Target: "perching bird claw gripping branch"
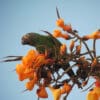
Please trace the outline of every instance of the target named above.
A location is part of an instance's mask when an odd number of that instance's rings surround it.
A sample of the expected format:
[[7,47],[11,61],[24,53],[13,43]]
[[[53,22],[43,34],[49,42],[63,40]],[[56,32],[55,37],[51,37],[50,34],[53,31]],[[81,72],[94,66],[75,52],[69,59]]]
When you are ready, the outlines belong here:
[[[27,45],[35,47],[37,49],[32,49],[28,51],[28,53],[24,56],[8,56],[4,58],[3,62],[18,61],[20,59],[21,63],[16,65],[16,72],[18,75],[18,79],[21,81],[28,79],[28,81],[25,86],[26,86],[26,90],[30,90],[29,91],[33,90],[34,86],[36,85],[39,87],[36,91],[38,98],[48,98],[48,94],[46,90],[46,87],[50,89],[54,98],[54,100],[59,100],[63,93],[64,95],[63,100],[65,100],[72,90],[75,84],[78,88],[83,90],[84,92],[84,86],[86,86],[87,85],[90,78],[91,77],[95,79],[95,81],[90,87],[85,90],[93,88],[92,89],[87,95],[87,100],[99,100],[100,98],[100,57],[96,52],[96,42],[100,37],[100,29],[88,35],[83,36],[79,36],[78,31],[74,30],[70,24],[66,24],[64,20],[61,18],[57,8],[56,9],[57,13],[57,17],[56,24],[59,28],[54,30],[53,33],[51,33],[47,31],[42,31],[46,33],[46,35],[42,35],[37,33],[29,33],[25,34],[22,38],[22,43],[23,45]],[[70,42],[69,46],[68,44],[61,43],[58,38],[62,38]],[[88,42],[91,38],[93,41],[93,45],[92,49],[89,48],[87,40]]]

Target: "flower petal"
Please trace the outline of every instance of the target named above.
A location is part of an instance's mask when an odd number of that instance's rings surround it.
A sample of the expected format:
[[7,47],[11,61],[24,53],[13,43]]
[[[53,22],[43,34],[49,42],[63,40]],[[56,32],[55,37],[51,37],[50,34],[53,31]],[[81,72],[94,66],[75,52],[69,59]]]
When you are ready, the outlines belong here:
[[89,91],[89,93],[87,95],[86,100],[99,100],[98,96],[94,90],[93,90]]
[[37,93],[38,97],[43,98],[48,98],[48,95],[46,90],[44,86],[40,86],[38,90],[37,88]]
[[60,88],[56,89],[55,89],[51,86],[49,86],[49,88],[51,91],[53,95],[54,99],[55,100],[60,100],[61,94],[61,89]]

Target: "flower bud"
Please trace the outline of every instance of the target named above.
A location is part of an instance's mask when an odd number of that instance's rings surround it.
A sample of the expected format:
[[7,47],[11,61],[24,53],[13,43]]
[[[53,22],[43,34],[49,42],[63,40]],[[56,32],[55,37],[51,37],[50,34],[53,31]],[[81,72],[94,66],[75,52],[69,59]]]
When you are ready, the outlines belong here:
[[87,81],[83,81],[82,84],[83,87],[87,85]]
[[64,20],[60,18],[60,19],[57,20],[56,23],[57,26],[62,28],[64,25]]
[[79,46],[76,46],[76,54],[80,54],[81,50],[81,45],[77,45]]
[[68,32],[71,33],[72,32],[72,28],[71,25],[64,25],[63,28],[63,30]]
[[34,80],[32,80],[26,83],[26,89],[30,90],[31,91],[33,89],[34,85]]
[[46,90],[44,86],[40,86],[38,90],[37,88],[37,93],[38,97],[43,98],[48,98],[48,95]]
[[53,35],[55,38],[60,37],[62,37],[62,32],[59,30],[54,30]]
[[67,49],[66,44],[62,44],[60,48],[60,54],[63,55],[65,54]]
[[66,34],[64,34],[59,30],[54,30],[53,35],[55,38],[63,38],[67,40],[70,39],[70,35]]
[[97,59],[95,57],[91,65],[91,67],[95,67],[97,64]]
[[70,84],[66,83],[65,82],[61,90],[61,94],[69,93],[72,89],[72,86]]
[[88,35],[84,36],[83,35],[82,40],[86,40],[85,41],[90,39]]
[[75,44],[76,43],[72,40],[70,44],[70,48],[69,46],[71,52],[72,52]]

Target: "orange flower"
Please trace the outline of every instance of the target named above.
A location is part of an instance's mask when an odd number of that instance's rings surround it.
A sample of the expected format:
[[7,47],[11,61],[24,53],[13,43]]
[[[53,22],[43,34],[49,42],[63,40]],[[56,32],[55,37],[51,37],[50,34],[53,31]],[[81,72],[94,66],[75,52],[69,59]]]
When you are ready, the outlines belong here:
[[83,40],[94,39],[100,39],[100,29],[90,34],[89,35],[83,36]]
[[56,89],[49,85],[49,89],[50,89],[54,98],[54,100],[60,100],[61,94],[61,89],[60,88]]
[[33,72],[34,72],[33,68],[26,68],[24,72],[24,74],[29,74]]
[[34,77],[34,72],[35,74],[33,67],[34,60],[35,60],[38,54],[37,51],[33,50],[29,50],[29,51],[26,56],[23,57],[22,62],[21,64],[17,64],[16,67],[16,72],[18,75],[19,80],[22,81],[25,79],[29,79]]
[[95,77],[96,81],[95,83],[95,87],[93,88],[94,90],[97,94],[100,100],[100,78],[99,77]]
[[25,79],[30,78],[28,77],[32,77],[33,73],[33,72],[32,68],[28,69],[30,68],[26,68],[23,64],[17,64],[16,67],[16,72],[18,75],[19,80],[22,81]]
[[69,46],[71,53],[74,47],[75,43],[75,42],[72,40],[70,44],[70,48]]
[[29,57],[29,56],[32,57],[36,56],[38,53],[36,50],[30,49],[32,50],[29,50],[26,56]]
[[34,66],[33,64],[34,69],[39,67],[44,64],[46,59],[44,54],[39,54],[36,58],[34,62]]
[[38,54],[38,52],[34,50],[29,50],[29,51],[26,56],[23,57],[22,62],[26,67],[28,67],[32,66],[33,62]]
[[94,87],[93,90],[98,96],[100,99],[100,87]]
[[[95,86],[92,91],[91,90],[89,96],[90,94],[90,98],[95,98],[93,100],[99,100],[100,98],[100,79],[97,77],[94,78],[96,79]],[[88,100],[92,100],[93,99],[86,99]],[[91,95],[92,95],[92,96],[91,97]]]
[[76,54],[80,54],[81,50],[81,45],[77,45],[79,46],[76,46]]
[[60,54],[63,55],[66,53],[66,48],[67,50],[66,44],[62,44],[60,48]]
[[60,19],[57,20],[56,23],[57,26],[62,28],[63,26],[64,28],[64,20],[60,18]]
[[53,35],[55,38],[59,38],[70,39],[70,36],[67,34],[61,34],[63,33],[59,30],[54,30]]
[[50,59],[46,59],[46,56],[43,54],[39,54],[34,61],[33,66],[34,70],[35,68],[39,68],[41,65],[46,64],[51,64],[55,61],[54,60],[49,58]]
[[83,81],[82,84],[83,87],[86,86],[88,81]]
[[22,81],[27,78],[26,75],[24,75],[25,68],[24,68],[23,64],[17,64],[16,67],[16,72],[18,75],[19,80]]
[[38,90],[37,88],[37,93],[38,97],[43,98],[48,98],[48,95],[46,90],[44,86],[40,86]]
[[91,67],[95,67],[97,63],[97,59],[95,57],[91,65]]
[[62,37],[62,32],[59,30],[54,30],[53,35],[55,38],[58,37]]
[[17,64],[16,67],[16,73],[19,74],[23,73],[25,70],[25,68],[23,64]]
[[34,84],[35,84],[34,80],[32,80],[26,83],[26,89],[30,90],[30,91],[34,88]]
[[53,64],[54,62],[54,60],[49,58],[45,60],[44,64]]
[[33,78],[34,74],[35,73],[30,72],[32,73],[26,73],[22,72],[24,73],[19,73],[18,76],[19,80],[22,81],[25,79],[29,78]]
[[98,30],[89,35],[89,38],[92,39],[100,39],[100,30]]
[[28,77],[30,81],[26,83],[26,87],[28,90],[32,90],[34,86],[37,82],[38,78],[37,79],[37,74],[34,70],[34,72],[29,74],[24,74],[27,75],[27,79]]
[[63,28],[63,30],[68,32],[71,33],[72,32],[72,28],[71,25],[64,25]]
[[35,72],[34,73],[33,77],[35,82],[37,82],[38,78],[37,74],[39,73]]
[[57,26],[60,27],[65,31],[70,32],[68,33],[72,32],[72,28],[71,25],[66,25],[64,24],[64,20],[60,18],[60,19],[57,20],[56,23]]
[[99,100],[99,98],[97,94],[94,90],[93,90],[89,91],[89,93],[87,95],[86,100]]
[[[30,79],[34,78],[34,74],[35,72],[31,70],[27,69],[26,68],[27,71],[23,73],[25,74],[22,75],[26,76],[26,78]],[[28,70],[29,70],[30,71],[28,71]],[[37,78],[37,77],[36,76],[36,78]]]
[[97,81],[96,79],[95,85],[96,87],[100,87],[100,79],[98,79]]
[[27,76],[23,74],[18,74],[18,79],[21,81],[25,80],[26,78],[27,80]]
[[72,89],[72,86],[70,84],[66,83],[65,82],[61,90],[61,94],[69,93]]

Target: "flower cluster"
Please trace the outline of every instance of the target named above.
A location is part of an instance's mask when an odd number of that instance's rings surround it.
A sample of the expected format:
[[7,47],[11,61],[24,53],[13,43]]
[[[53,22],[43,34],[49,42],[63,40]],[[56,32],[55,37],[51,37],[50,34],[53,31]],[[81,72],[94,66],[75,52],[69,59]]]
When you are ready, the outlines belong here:
[[[16,71],[18,75],[20,81],[22,81],[26,79],[30,80],[26,83],[26,89],[31,91],[34,87],[35,84],[38,84],[38,83],[40,79],[39,80],[40,75],[39,77],[38,72],[41,66],[45,64],[50,64],[50,62],[51,64],[50,59],[46,59],[46,56],[44,54],[40,54],[35,50],[29,50],[29,51],[26,56],[25,55],[22,59],[22,63],[21,64],[17,64],[16,67]],[[37,95],[42,98],[47,98],[48,96],[47,91],[46,93],[45,86],[43,84],[39,84],[39,88],[37,91]],[[51,80],[51,74],[48,70],[48,72],[43,81],[46,82],[47,80]]]
[[100,98],[100,79],[96,79],[95,85],[96,86],[92,88],[94,89],[91,89],[87,95],[87,100],[99,100]]
[[[71,85],[65,82],[63,84],[62,89],[58,88],[57,89],[52,87],[53,86],[48,85],[50,84],[50,81],[52,81],[52,77],[51,70],[46,70],[46,71],[44,70],[43,72],[42,68],[44,65],[48,65],[46,66],[44,67],[49,67],[47,66],[55,63],[54,62],[53,59],[50,59],[46,58],[46,54],[39,54],[38,51],[34,50],[29,50],[26,56],[23,56],[22,61],[22,63],[21,64],[17,64],[16,67],[16,72],[18,75],[19,80],[22,81],[26,79],[30,80],[26,83],[26,90],[30,90],[31,91],[34,87],[34,85],[38,85],[40,87],[37,90],[37,94],[39,98],[48,98],[48,96],[47,92],[45,88],[48,87],[49,87],[52,92],[54,96],[54,100],[59,100],[59,99],[61,95],[62,94],[69,93],[71,91],[72,87]],[[61,47],[61,51],[62,53],[66,51],[64,51],[65,49],[65,45],[62,45]]]
[[[24,36],[23,38],[24,42],[22,43],[27,44],[36,47],[36,49],[30,49],[26,55],[27,56],[12,56],[16,58],[14,59],[10,59],[4,60],[5,62],[10,61],[22,60],[21,61],[21,63],[16,65],[16,72],[20,81],[27,79],[28,81],[25,86],[26,86],[26,90],[30,90],[29,91],[33,90],[34,86],[36,85],[39,87],[36,91],[38,98],[48,98],[48,94],[46,90],[47,87],[51,90],[53,97],[54,95],[54,100],[60,100],[60,97],[64,94],[65,94],[64,99],[65,100],[75,85],[80,89],[82,89],[87,85],[90,78],[91,77],[95,79],[97,81],[89,88],[92,88],[87,95],[87,100],[99,100],[100,98],[100,57],[96,53],[96,40],[100,38],[100,30],[98,30],[88,35],[82,36],[82,37],[78,35],[78,31],[73,29],[71,25],[70,24],[66,24],[64,20],[60,17],[58,10],[57,9],[57,13],[58,19],[56,20],[56,24],[58,27],[58,29],[55,29],[52,34],[49,32],[45,31],[43,31],[49,35],[47,36],[38,35],[34,33],[32,33]],[[92,49],[90,49],[86,41],[90,40],[91,38],[93,41],[93,45]],[[61,42],[57,39],[62,38],[64,39],[70,43],[69,45],[61,43]],[[95,84],[94,88],[91,87]],[[77,68],[74,70],[75,66]]]

